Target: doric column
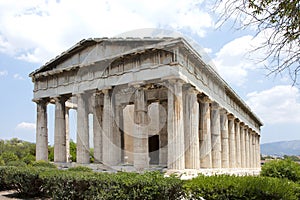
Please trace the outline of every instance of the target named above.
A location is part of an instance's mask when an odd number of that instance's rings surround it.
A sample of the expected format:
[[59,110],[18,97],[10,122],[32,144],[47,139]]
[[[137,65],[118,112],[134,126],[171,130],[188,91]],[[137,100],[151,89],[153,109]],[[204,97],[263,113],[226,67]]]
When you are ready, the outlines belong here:
[[42,99],[37,101],[36,100],[37,106],[37,112],[36,131],[36,159],[37,161],[40,160],[48,161],[48,137],[47,118],[47,107],[48,101]]
[[186,91],[185,89],[184,104],[184,131],[185,153],[185,168],[188,169],[199,169],[200,167],[199,146],[199,104],[197,100],[197,91],[193,88],[189,86]]
[[135,94],[134,117],[134,124],[135,122],[134,129],[134,167],[139,170],[142,170],[149,167],[149,160],[148,139],[148,125],[147,127],[148,119],[148,109],[147,100],[145,92],[145,88],[142,87],[138,85],[135,86],[136,89]]
[[211,147],[212,149],[211,142],[211,129],[210,110],[210,102],[211,102],[208,97],[202,97],[200,100],[200,117],[199,121],[200,135],[200,139],[199,137],[200,143],[200,164],[201,168],[212,168],[212,160]]
[[221,138],[220,121],[220,117],[219,106],[216,102],[212,102],[211,105],[211,123],[212,147],[212,167],[215,168],[220,168],[222,167],[221,150]]
[[255,148],[255,137],[254,139],[255,135],[255,132],[251,130],[251,136],[250,134],[251,141],[250,146],[251,144],[251,153],[250,151],[251,155],[251,168],[255,168],[256,159]]
[[229,152],[230,168],[235,168],[236,166],[236,148],[235,143],[236,139],[235,134],[236,128],[234,120],[235,119],[233,115],[229,115],[228,118],[229,122],[228,120],[229,139]]
[[114,123],[114,127],[113,140],[115,151],[114,149],[114,154],[115,162],[117,163],[121,163],[122,159],[122,153],[121,140],[123,129],[124,128],[119,125],[122,125],[123,121],[123,106],[121,105],[115,105],[115,112],[114,117],[115,115]]
[[249,135],[249,131],[248,126],[245,126],[245,134],[246,150],[246,168],[250,168],[250,144]]
[[255,131],[252,131],[252,150],[253,154],[252,152],[253,156],[252,154],[253,160],[252,168],[256,168],[257,159],[256,154],[257,156],[256,151],[256,138],[255,134],[256,135]]
[[102,131],[103,153],[103,162],[105,165],[112,166],[117,164],[114,160],[114,149],[113,136],[114,122],[113,109],[111,93],[110,89],[106,89],[101,91],[104,93],[103,106],[103,123],[102,121],[103,127]]
[[256,151],[257,163],[256,164],[257,168],[260,168],[261,167],[261,163],[260,148],[260,135],[256,134]]
[[236,168],[241,168],[242,165],[240,164],[242,163],[241,158],[241,140],[240,127],[240,123],[237,119],[235,122],[235,143],[236,151],[235,149],[236,155]]
[[67,99],[64,97],[58,97],[56,98],[55,99],[55,125],[54,144],[54,162],[67,162],[66,139],[66,122],[65,118],[66,110],[65,103]]
[[168,143],[167,124],[167,110],[168,106],[166,101],[161,101],[163,102],[160,102],[158,111],[159,113],[159,130],[160,128],[159,135],[159,165],[163,166],[167,166],[168,154]]
[[95,93],[93,96],[94,100],[93,116],[93,132],[94,138],[93,136],[94,150],[94,162],[97,163],[101,163],[102,161],[103,150],[102,135],[102,122],[103,112],[103,108],[101,105],[101,96],[99,93]]
[[77,163],[89,163],[90,161],[90,156],[89,137],[89,123],[88,116],[89,112],[88,111],[88,107],[87,102],[88,104],[87,94],[83,93],[84,94],[78,94],[77,97]]
[[[222,159],[222,168],[229,168],[229,157],[230,151],[231,139],[229,135],[230,133],[228,127],[228,121],[227,112],[225,109],[221,109],[220,112],[220,121],[221,137],[221,141]],[[229,140],[230,138],[230,142]]]
[[65,116],[66,126],[66,146],[67,162],[71,161],[70,160],[70,138],[69,123],[69,110],[70,110],[67,106],[66,108]]
[[241,166],[242,168],[246,168],[246,136],[245,132],[244,123],[240,123],[240,129],[241,141],[240,139],[241,143]]
[[183,118],[182,87],[183,83],[179,80],[169,80],[168,89],[168,169],[174,169],[181,170],[185,168],[184,145],[184,122]]

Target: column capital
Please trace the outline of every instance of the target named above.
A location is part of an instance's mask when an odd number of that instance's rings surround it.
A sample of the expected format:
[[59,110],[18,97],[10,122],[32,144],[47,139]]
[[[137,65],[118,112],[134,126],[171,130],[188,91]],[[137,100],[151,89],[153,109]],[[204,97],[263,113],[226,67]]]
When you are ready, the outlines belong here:
[[228,113],[227,117],[228,115],[228,120],[235,120],[235,118],[233,114],[232,113]]
[[[228,117],[227,113],[228,114],[227,110],[224,108],[220,108],[220,114],[223,115],[227,115]],[[227,117],[227,119],[228,119],[228,118]]]
[[203,103],[211,103],[212,102],[210,98],[209,97],[205,95],[206,96],[201,96],[200,98],[200,102]]
[[240,124],[240,126],[242,129],[245,125],[245,123],[241,121]]
[[68,96],[62,95],[63,96],[59,96],[53,97],[53,98],[55,102],[61,102],[61,103],[65,102],[70,98]]
[[38,104],[47,104],[51,101],[50,100],[47,96],[47,98],[33,99],[32,101]]
[[220,107],[218,103],[214,101],[211,103],[211,108],[212,110],[216,110],[220,109]]

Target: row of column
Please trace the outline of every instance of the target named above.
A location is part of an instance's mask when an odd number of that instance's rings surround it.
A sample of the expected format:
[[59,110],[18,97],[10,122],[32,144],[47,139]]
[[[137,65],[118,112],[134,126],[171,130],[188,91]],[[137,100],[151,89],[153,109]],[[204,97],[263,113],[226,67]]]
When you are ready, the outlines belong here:
[[[167,134],[160,134],[164,137],[167,137],[167,144],[160,144],[160,163],[167,159],[166,165],[170,169],[189,169],[212,168],[256,168],[260,167],[260,162],[259,135],[242,122],[241,122],[206,96],[199,97],[200,92],[191,87],[186,85],[180,80],[169,80],[167,85],[168,91],[168,99],[166,109],[167,107]],[[123,119],[122,120],[123,110],[121,106],[115,106],[110,89],[101,90],[103,97],[103,105],[101,102],[99,93],[93,94],[94,102],[93,110],[94,154],[95,162],[101,162],[110,166],[116,165],[122,162],[121,135]],[[148,135],[148,131],[146,127],[148,118],[148,113],[147,100],[145,92],[146,88],[136,84],[134,98],[134,149],[134,166],[138,169],[149,168]],[[54,157],[55,162],[68,162],[68,146],[67,142],[68,134],[67,122],[68,114],[68,110],[65,105],[67,97],[55,98],[55,124]],[[89,125],[88,118],[89,110],[88,106],[89,100],[86,94],[78,94],[77,99],[77,163],[89,163],[90,158],[89,149]],[[37,115],[36,160],[48,160],[47,106],[48,99],[37,101]],[[166,140],[160,140],[165,143]]]
[[224,109],[220,107],[218,103],[212,101],[207,97],[203,97],[198,100],[197,95],[200,93],[191,87],[184,87],[184,93],[182,90],[184,84],[180,81],[174,81],[169,84],[168,93],[168,168],[173,169],[188,169],[211,168],[260,168],[260,160],[259,135]]

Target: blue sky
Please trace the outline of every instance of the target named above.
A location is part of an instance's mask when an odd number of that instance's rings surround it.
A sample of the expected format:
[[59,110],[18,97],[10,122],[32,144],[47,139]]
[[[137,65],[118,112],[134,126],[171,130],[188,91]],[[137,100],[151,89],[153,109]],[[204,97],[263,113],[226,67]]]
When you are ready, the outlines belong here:
[[[30,0],[0,0],[0,89],[1,93],[0,104],[0,139],[8,139],[15,137],[25,140],[35,142],[36,105],[31,101],[33,85],[28,75],[31,72],[84,38],[99,37],[113,37],[129,31],[138,32],[147,28],[160,28],[179,32],[196,41],[207,53],[221,75],[237,93],[261,119],[266,124],[262,127],[261,138],[262,143],[284,140],[300,140],[300,93],[298,87],[292,87],[288,76],[284,73],[278,76],[265,76],[269,72],[264,69],[264,64],[268,65],[268,61],[259,64],[256,60],[264,56],[265,51],[256,52],[249,54],[249,50],[256,48],[268,33],[261,34],[253,38],[255,27],[247,30],[236,30],[232,28],[232,24],[230,20],[221,28],[216,27],[218,11],[211,9],[208,4],[198,0],[188,0],[184,1],[168,0],[164,1],[122,0],[105,1],[97,0],[79,0],[75,1],[67,0],[54,1]],[[53,106],[49,106],[49,142],[53,144]],[[75,125],[76,120],[75,113],[71,111],[71,138],[75,139]]]

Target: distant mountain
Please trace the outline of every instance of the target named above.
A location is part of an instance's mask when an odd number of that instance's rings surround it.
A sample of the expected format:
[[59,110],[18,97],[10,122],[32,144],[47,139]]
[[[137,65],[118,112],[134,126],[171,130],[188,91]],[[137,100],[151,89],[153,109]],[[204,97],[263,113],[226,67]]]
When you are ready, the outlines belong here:
[[291,141],[284,141],[269,143],[261,144],[261,153],[264,155],[300,155],[300,140],[295,140]]

